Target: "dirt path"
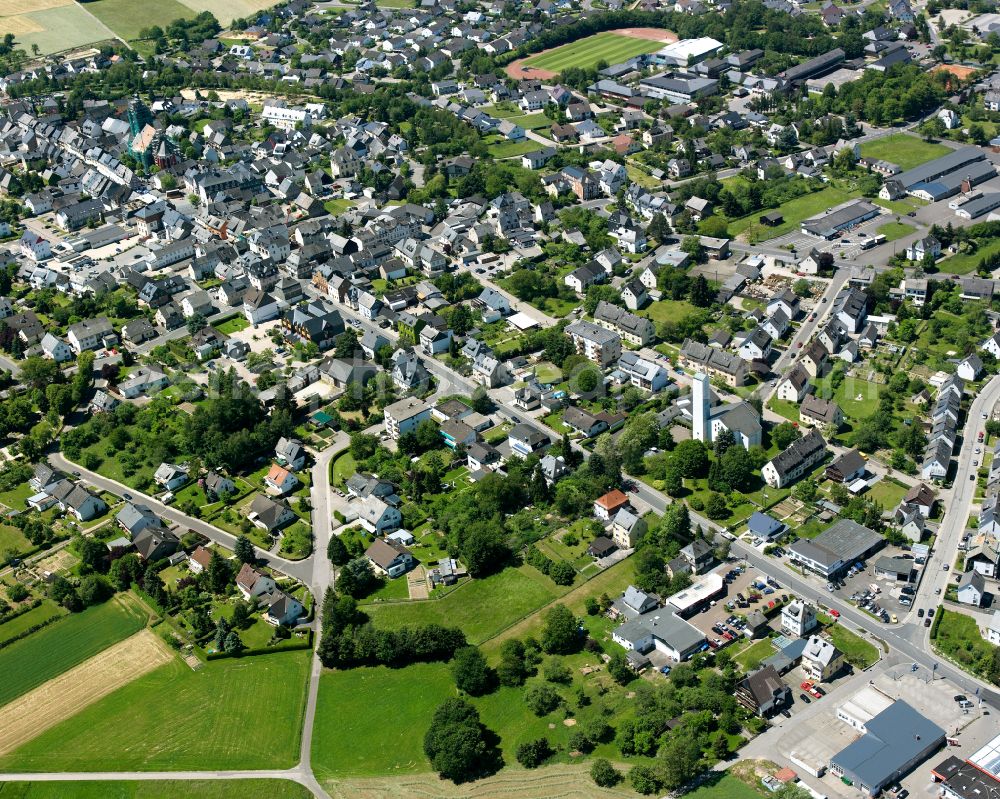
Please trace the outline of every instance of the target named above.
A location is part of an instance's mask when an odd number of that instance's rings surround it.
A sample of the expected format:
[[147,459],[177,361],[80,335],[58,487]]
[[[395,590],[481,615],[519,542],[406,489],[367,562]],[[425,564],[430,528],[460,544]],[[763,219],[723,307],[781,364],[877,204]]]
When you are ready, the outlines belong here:
[[407,574],[407,578],[409,597],[411,600],[428,599],[429,595],[426,570],[423,565],[419,565]]
[[431,774],[391,778],[356,779],[323,782],[323,786],[334,799],[396,799],[401,796],[414,797],[421,799],[494,799],[498,797],[530,797],[534,799],[615,799],[619,797],[634,797],[635,793],[624,787],[605,789],[597,787],[590,778],[587,766],[561,764],[544,767],[530,771],[508,766],[498,775],[469,784],[456,785]]
[[0,755],[6,754],[123,686],[170,660],[172,655],[166,645],[148,628],[113,646],[13,701],[2,708],[4,722],[0,729]]
[[[510,63],[505,70],[509,77],[516,80],[547,80],[557,77],[558,73],[550,70],[527,66],[525,62],[570,43],[565,43],[556,47],[547,49]],[[635,38],[670,43],[675,42],[679,39],[676,34],[669,30],[653,28],[624,28],[606,31],[610,33]]]

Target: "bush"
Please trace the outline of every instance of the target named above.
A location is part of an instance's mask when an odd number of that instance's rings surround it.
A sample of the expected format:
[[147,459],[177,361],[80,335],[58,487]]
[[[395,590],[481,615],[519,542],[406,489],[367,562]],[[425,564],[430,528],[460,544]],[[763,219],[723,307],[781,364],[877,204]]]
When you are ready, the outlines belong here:
[[516,758],[520,764],[526,768],[535,768],[543,763],[552,753],[552,749],[547,739],[544,737],[524,743],[518,746],[516,752]]
[[485,658],[477,647],[469,646],[457,650],[451,665],[451,669],[457,688],[473,696],[480,696],[492,690],[496,683],[496,676],[494,671],[488,666]]
[[7,589],[7,594],[10,600],[14,602],[21,602],[29,596],[29,591],[22,583],[15,583]]
[[616,786],[622,779],[620,772],[617,771],[608,760],[601,758],[594,761],[591,767],[590,776],[598,787],[610,788]]

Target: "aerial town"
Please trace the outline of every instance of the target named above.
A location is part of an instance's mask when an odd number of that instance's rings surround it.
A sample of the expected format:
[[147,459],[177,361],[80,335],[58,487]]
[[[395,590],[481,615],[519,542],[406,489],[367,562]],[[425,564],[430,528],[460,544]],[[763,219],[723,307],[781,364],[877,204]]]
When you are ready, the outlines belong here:
[[989,0],[293,0],[13,0],[0,4],[0,796],[27,799],[415,798],[984,799],[1000,797],[1000,309],[1000,8]]

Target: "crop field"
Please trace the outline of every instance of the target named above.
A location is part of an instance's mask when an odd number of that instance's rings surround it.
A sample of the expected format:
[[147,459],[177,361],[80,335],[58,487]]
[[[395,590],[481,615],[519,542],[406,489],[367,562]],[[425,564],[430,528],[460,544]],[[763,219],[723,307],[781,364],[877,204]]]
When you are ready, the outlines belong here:
[[914,136],[900,133],[887,136],[861,144],[861,156],[883,160],[897,164],[905,171],[951,152],[950,148],[943,144],[927,142]]
[[78,771],[279,769],[293,766],[298,760],[310,652],[293,652],[210,662],[197,672],[176,658],[112,693],[0,759],[0,769],[7,771]]
[[42,53],[59,52],[114,38],[114,33],[83,6],[70,0],[1,0],[0,5],[0,34],[13,33],[18,46],[30,54],[35,44]]
[[6,622],[0,626],[0,644],[15,638],[31,627],[48,621],[65,614],[65,610],[48,599],[45,599],[42,604]]
[[186,799],[231,799],[234,795],[244,799],[309,799],[311,793],[303,786],[289,780],[270,779],[220,780],[55,781],[47,782],[7,782],[0,784],[0,796],[4,799],[64,799],[68,796],[78,799],[175,799],[182,796]]
[[602,32],[539,54],[524,60],[526,66],[557,73],[572,67],[587,69],[592,68],[600,61],[605,61],[609,64],[616,64],[638,55],[657,51],[664,47],[664,42],[626,36],[611,32]]
[[92,0],[85,4],[85,8],[119,36],[127,40],[138,39],[140,30],[156,25],[164,28],[178,18],[193,18],[196,12],[191,8],[175,0],[156,0],[155,4],[143,0]]
[[55,622],[0,651],[0,673],[5,677],[0,683],[0,707],[141,630],[146,625],[146,617],[131,601],[115,599],[96,607]]
[[77,666],[16,699],[3,707],[4,723],[0,730],[0,755],[9,752],[149,671],[170,661],[173,656],[161,639],[149,630],[144,630],[129,638],[112,646]]

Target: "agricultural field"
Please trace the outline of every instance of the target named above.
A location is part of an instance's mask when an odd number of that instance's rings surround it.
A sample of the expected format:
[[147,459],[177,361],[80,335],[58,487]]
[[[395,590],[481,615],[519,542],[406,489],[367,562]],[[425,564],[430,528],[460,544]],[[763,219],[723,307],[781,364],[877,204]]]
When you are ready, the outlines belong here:
[[897,164],[904,170],[908,170],[946,154],[951,151],[946,145],[928,142],[911,135],[901,133],[887,136],[861,144],[860,149],[862,156],[886,161]]
[[147,623],[146,615],[129,595],[122,595],[106,603],[58,621],[0,650],[0,672],[6,676],[0,684],[0,707],[141,630]]
[[654,52],[666,46],[664,42],[630,37],[610,32],[604,32],[552,49],[529,58],[524,62],[525,66],[551,71],[557,73],[572,67],[587,69],[593,68],[599,61],[605,61],[609,64],[616,64],[638,55]]
[[0,645],[17,637],[30,628],[36,625],[45,623],[66,613],[65,610],[46,598],[40,605],[0,625]]
[[297,762],[310,652],[294,652],[209,662],[197,672],[177,658],[123,687],[0,759],[0,769],[30,771],[174,770],[287,768]]
[[43,54],[65,51],[93,43],[115,38],[114,32],[87,10],[84,6],[70,0],[0,0],[0,35],[10,33],[15,35],[16,45],[31,54],[35,46]]
[[174,657],[163,640],[149,630],[144,630],[114,645],[4,706],[4,724],[0,732],[0,755],[6,754],[141,676],[170,661]]
[[84,4],[85,8],[106,26],[122,38],[128,41],[138,39],[141,30],[155,25],[165,29],[174,19],[194,17],[196,12],[176,0],[158,0],[154,3],[150,3],[145,0],[92,0]]
[[103,781],[5,782],[0,789],[0,795],[5,799],[64,799],[68,796],[78,799],[175,799],[180,796],[190,799],[229,799],[236,794],[243,799],[309,799],[311,793],[303,786],[289,780],[269,779],[247,779],[243,780],[171,780]]

